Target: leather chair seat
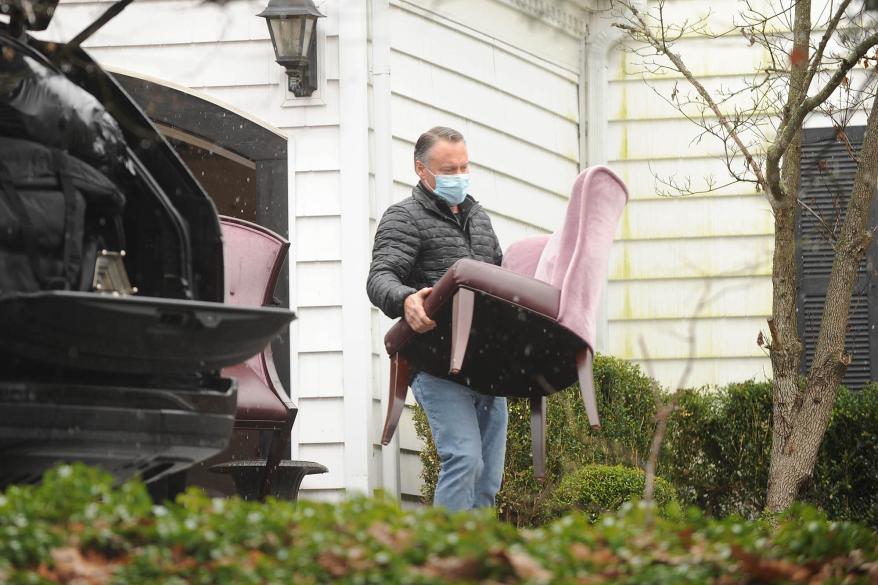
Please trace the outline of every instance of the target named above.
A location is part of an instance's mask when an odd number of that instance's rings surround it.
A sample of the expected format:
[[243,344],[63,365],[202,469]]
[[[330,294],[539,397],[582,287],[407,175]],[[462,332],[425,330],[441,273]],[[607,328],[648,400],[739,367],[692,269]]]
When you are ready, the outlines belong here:
[[272,427],[284,428],[290,419],[290,413],[274,392],[269,388],[258,374],[246,362],[224,369],[224,375],[238,380],[238,400],[235,419],[235,426],[240,428],[257,427],[255,428]]
[[[547,319],[556,320],[559,312],[561,291],[547,283],[524,276],[501,267],[469,259],[462,259],[455,263],[433,287],[432,291],[425,301],[425,312],[429,315],[436,315],[460,288],[466,288],[485,296],[493,297]],[[385,347],[389,355],[402,350],[416,334],[411,328],[405,319],[401,319],[389,329],[385,337]]]

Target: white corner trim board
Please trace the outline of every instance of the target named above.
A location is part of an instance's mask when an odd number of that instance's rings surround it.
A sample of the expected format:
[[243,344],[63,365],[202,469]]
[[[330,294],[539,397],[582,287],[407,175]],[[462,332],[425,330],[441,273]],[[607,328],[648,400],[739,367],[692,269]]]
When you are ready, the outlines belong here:
[[[374,148],[373,157],[375,200],[375,217],[377,221],[392,202],[393,192],[391,102],[392,97],[391,77],[390,4],[389,0],[370,0],[371,12],[370,16],[372,49],[372,78]],[[381,447],[381,459],[382,467],[381,486],[387,493],[399,497],[401,492],[399,438],[397,432],[389,445]],[[388,358],[382,354],[378,357],[379,369],[377,378],[382,398],[381,409],[382,414],[387,411],[390,373]],[[391,320],[379,312],[377,335],[382,336],[391,324]],[[380,426],[380,420],[372,422],[376,436]]]
[[369,157],[367,24],[366,3],[359,0],[340,0],[338,10],[339,44],[339,154],[342,238],[342,285],[344,420],[344,480],[347,493],[369,493],[371,488],[369,474],[372,451],[371,429],[372,401],[371,306],[364,291],[369,261]]
[[[615,21],[612,15],[605,13],[592,13],[589,20],[588,33],[584,38],[583,48],[582,95],[583,102],[582,107],[584,124],[581,139],[581,168],[607,163],[608,156],[607,138],[609,112],[607,106],[607,98],[609,93],[608,70],[609,55],[624,39],[624,33],[614,25]],[[596,352],[605,352],[608,346],[609,322],[608,315],[607,286],[598,306],[596,321]]]

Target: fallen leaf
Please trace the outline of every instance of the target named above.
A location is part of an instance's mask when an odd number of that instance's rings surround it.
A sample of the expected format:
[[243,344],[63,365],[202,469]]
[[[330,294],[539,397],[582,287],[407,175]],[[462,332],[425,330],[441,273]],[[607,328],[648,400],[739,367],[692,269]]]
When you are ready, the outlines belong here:
[[523,580],[531,580],[536,583],[547,584],[551,582],[553,574],[542,566],[539,562],[522,550],[515,550],[513,551],[504,551],[504,555],[516,574]]
[[580,543],[574,543],[570,548],[571,553],[574,558],[578,560],[586,561],[598,566],[614,565],[620,561],[610,549],[606,548],[592,549],[585,545]]
[[92,555],[88,558],[83,557],[78,549],[71,547],[52,549],[51,557],[55,566],[55,574],[60,582],[81,585],[103,585],[109,583],[113,573],[114,565],[108,564],[106,560],[96,555]]
[[419,572],[431,577],[453,580],[473,579],[478,575],[480,564],[475,558],[443,557],[431,556],[423,566],[419,568]]
[[317,558],[317,564],[335,577],[340,577],[348,575],[348,568],[345,559],[341,556],[327,551],[319,554]]
[[761,581],[768,582],[780,581],[805,582],[809,581],[814,572],[810,569],[785,560],[769,559],[764,559],[747,552],[735,545],[732,549],[732,556],[740,562],[742,570],[747,574]]
[[413,538],[413,534],[407,530],[403,530],[393,531],[387,524],[376,522],[368,528],[367,533],[376,541],[390,548],[395,552],[400,553],[409,548]]

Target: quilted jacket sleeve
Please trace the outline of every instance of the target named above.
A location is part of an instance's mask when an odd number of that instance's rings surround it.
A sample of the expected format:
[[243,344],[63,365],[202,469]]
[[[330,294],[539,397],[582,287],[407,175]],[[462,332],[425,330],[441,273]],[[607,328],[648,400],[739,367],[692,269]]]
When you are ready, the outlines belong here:
[[494,233],[494,242],[495,264],[498,265],[502,265],[503,256],[503,252],[499,240]]
[[418,291],[405,283],[416,261],[420,245],[420,235],[411,215],[403,206],[393,205],[385,212],[378,226],[373,249],[372,260],[367,281],[367,293],[372,303],[379,308],[390,318],[396,318],[403,315],[403,305],[405,298]]

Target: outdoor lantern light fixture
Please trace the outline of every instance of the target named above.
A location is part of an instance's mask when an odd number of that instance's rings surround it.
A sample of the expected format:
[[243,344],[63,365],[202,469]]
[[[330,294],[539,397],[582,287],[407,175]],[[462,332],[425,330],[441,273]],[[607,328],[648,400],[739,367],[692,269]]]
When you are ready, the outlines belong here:
[[277,59],[277,63],[285,67],[290,91],[297,97],[310,97],[317,87],[316,44],[315,30],[317,19],[325,16],[317,9],[312,0],[270,0],[268,5],[258,16],[266,19]]

